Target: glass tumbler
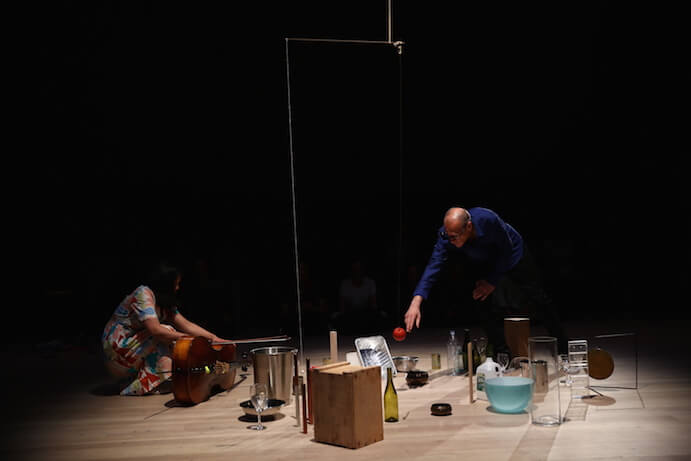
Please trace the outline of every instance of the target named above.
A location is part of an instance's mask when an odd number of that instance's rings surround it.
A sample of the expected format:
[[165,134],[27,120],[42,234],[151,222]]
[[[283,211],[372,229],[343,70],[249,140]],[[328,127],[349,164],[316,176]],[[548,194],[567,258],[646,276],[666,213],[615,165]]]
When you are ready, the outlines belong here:
[[537,336],[528,338],[529,359],[534,383],[534,391],[531,409],[531,420],[533,424],[546,426],[559,425],[561,421],[559,374],[559,360],[557,346],[557,338],[546,336]]

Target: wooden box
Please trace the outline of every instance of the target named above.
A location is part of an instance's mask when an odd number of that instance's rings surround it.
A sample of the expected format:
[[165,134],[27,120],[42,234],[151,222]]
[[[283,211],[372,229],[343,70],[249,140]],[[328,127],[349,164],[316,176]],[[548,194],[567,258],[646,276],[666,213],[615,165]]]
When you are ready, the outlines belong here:
[[345,361],[310,370],[312,395],[314,435],[316,441],[356,449],[383,440],[383,420],[381,371],[379,366],[362,367]]

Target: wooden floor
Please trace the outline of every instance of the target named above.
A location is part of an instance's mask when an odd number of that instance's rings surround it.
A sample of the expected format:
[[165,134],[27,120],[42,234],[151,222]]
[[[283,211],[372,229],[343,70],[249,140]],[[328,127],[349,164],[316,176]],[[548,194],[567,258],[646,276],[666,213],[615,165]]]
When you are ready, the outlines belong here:
[[[568,408],[568,393],[563,393],[568,420],[558,427],[541,427],[530,424],[529,414],[504,415],[492,412],[485,400],[469,404],[467,377],[440,376],[418,389],[408,389],[403,374],[396,378],[401,422],[384,424],[384,440],[356,450],[314,442],[311,425],[307,436],[296,428],[294,404],[284,408],[263,432],[252,431],[238,404],[247,399],[251,373],[230,391],[216,394],[208,401],[193,407],[177,407],[170,394],[141,397],[115,396],[96,355],[79,349],[43,355],[16,349],[11,351],[4,386],[1,459],[52,460],[79,460],[164,459],[168,460],[245,459],[278,460],[318,459],[495,460],[691,460],[691,378],[683,325],[638,327],[638,389],[599,389],[604,395],[579,408]],[[420,355],[419,369],[429,369],[431,352],[444,352],[445,331],[423,330],[400,343],[388,340],[393,355]],[[329,355],[329,337],[304,339],[304,354],[315,365]],[[623,332],[625,328],[602,325],[598,327],[570,326],[567,330],[571,337]],[[429,409],[433,402],[451,402],[454,414],[447,417],[431,417]],[[619,370],[635,365],[633,348],[618,355]],[[340,358],[353,349],[353,337],[339,339]],[[625,381],[636,377],[631,368],[621,377]]]

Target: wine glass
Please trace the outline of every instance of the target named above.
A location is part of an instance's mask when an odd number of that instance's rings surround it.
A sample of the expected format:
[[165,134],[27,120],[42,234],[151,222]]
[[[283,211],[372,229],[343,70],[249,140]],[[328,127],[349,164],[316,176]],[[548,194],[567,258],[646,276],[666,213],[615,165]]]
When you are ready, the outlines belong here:
[[266,384],[262,383],[255,383],[250,386],[250,400],[257,414],[258,421],[257,424],[249,426],[248,428],[254,430],[263,430],[266,428],[261,422],[261,412],[266,409],[268,404],[268,394]]
[[568,386],[572,385],[572,378],[570,372],[569,374],[570,368],[569,359],[568,354],[558,354],[559,364],[559,375],[560,377],[559,382]]
[[484,362],[486,358],[486,351],[488,343],[488,339],[484,336],[477,338],[474,340],[477,351],[480,358],[480,363]]

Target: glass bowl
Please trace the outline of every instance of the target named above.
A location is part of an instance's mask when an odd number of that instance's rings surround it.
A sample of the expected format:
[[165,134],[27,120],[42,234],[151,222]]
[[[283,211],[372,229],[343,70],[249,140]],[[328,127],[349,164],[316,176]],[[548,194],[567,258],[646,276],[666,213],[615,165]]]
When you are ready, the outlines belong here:
[[485,391],[493,409],[500,413],[522,413],[530,404],[532,399],[534,380],[530,378],[511,376],[491,378],[485,381]]

